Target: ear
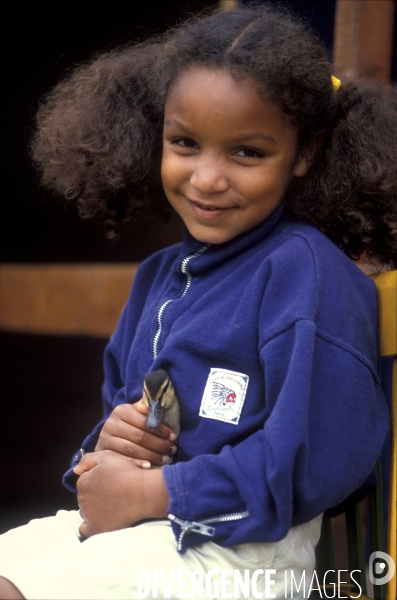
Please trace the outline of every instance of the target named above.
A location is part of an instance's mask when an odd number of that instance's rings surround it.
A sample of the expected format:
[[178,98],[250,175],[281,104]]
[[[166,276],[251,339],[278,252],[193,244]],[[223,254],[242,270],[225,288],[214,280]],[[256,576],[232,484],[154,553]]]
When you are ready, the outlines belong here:
[[317,155],[323,141],[322,137],[318,137],[309,147],[304,148],[297,158],[293,167],[292,172],[293,176],[297,177],[301,177],[305,175],[308,171],[312,165]]
[[292,175],[296,177],[301,177],[305,175],[308,171],[313,161],[313,156],[309,156],[305,154],[301,154],[297,159],[295,163],[292,171]]

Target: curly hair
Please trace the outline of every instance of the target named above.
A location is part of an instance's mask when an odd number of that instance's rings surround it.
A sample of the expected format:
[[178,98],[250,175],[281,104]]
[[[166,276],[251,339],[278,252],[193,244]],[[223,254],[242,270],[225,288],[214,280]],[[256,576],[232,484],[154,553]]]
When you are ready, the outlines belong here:
[[332,85],[330,60],[314,33],[289,13],[267,5],[240,8],[227,12],[214,11],[191,18],[161,36],[157,36],[145,42],[106,53],[78,67],[50,92],[39,107],[36,132],[32,142],[32,154],[44,185],[68,200],[77,201],[82,217],[102,217],[111,233],[129,225],[138,214],[161,215],[167,203],[160,182],[161,145],[163,112],[168,92],[180,73],[194,65],[225,70],[236,78],[253,78],[263,99],[276,103],[298,133],[298,154],[309,153],[313,165],[306,176],[292,181],[287,197],[288,208],[294,218],[310,222],[320,229],[351,258],[356,259],[363,255],[397,266],[397,90],[379,82],[345,81],[336,93]]

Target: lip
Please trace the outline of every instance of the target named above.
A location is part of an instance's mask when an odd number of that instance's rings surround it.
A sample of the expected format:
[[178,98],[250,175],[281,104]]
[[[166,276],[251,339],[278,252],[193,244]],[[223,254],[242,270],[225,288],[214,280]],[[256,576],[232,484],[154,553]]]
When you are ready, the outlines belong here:
[[219,218],[225,215],[232,210],[236,208],[235,206],[231,207],[219,207],[215,205],[211,204],[206,204],[202,202],[198,202],[187,198],[188,203],[193,213],[199,217],[203,219],[210,219],[208,220]]

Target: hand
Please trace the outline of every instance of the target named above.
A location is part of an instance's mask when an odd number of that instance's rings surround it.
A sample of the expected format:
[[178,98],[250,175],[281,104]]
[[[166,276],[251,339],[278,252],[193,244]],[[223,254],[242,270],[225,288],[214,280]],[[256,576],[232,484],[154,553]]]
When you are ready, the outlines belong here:
[[106,421],[102,429],[96,446],[95,451],[111,450],[127,457],[141,460],[140,466],[144,468],[150,468],[151,464],[162,465],[169,463],[169,457],[175,454],[177,448],[174,443],[176,436],[168,427],[162,425],[155,430],[151,430],[146,427],[146,416],[149,408],[141,400],[134,404],[122,404],[117,406]]
[[81,536],[88,537],[96,534],[125,528],[145,518],[160,518],[165,517],[169,499],[162,475],[161,469],[146,471],[136,466],[133,460],[114,452],[108,451],[101,451],[84,455],[79,464],[74,468],[74,472],[80,476],[77,482],[77,495],[81,517],[85,520],[79,529]]

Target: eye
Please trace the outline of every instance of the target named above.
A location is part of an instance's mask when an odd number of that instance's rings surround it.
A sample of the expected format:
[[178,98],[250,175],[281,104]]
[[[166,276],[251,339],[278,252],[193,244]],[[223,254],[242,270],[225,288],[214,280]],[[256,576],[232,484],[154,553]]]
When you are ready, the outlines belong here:
[[250,159],[251,158],[262,158],[266,155],[265,154],[264,152],[257,149],[246,147],[238,149],[234,153],[234,155],[241,157]]
[[176,145],[182,148],[197,148],[198,146],[197,144],[193,139],[184,137],[182,138],[176,138],[172,140],[171,139],[171,144]]

